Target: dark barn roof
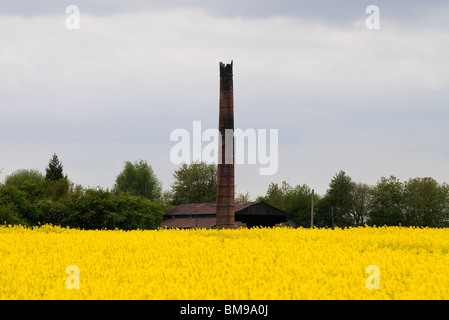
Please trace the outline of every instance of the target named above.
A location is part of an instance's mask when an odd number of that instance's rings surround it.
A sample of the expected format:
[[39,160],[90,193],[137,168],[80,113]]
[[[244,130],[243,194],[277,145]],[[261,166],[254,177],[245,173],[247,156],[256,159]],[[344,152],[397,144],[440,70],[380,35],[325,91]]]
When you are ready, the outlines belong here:
[[[204,204],[189,204],[173,206],[166,213],[161,227],[174,228],[199,228],[214,227],[216,224],[216,203],[206,203]],[[261,201],[256,202],[245,202],[235,203],[235,220],[237,225],[250,227],[255,226],[275,226],[280,224],[295,227],[299,226],[294,221],[290,219],[287,213]]]
[[212,227],[216,225],[216,218],[214,217],[199,217],[197,218],[175,218],[167,219],[163,221],[163,227],[170,228],[208,228]]
[[[182,205],[174,206],[168,211],[167,215],[173,216],[184,215],[192,215],[199,214],[197,215],[211,214],[216,215],[216,207],[217,209],[216,203],[205,203],[203,204],[186,204]],[[240,203],[235,203],[235,213],[241,210],[260,202],[242,202]]]

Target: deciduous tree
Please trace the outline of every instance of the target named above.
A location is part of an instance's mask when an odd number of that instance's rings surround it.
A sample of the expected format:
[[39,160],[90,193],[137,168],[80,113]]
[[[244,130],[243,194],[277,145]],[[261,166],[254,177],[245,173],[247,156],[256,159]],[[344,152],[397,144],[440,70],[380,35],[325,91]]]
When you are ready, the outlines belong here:
[[329,203],[332,208],[334,218],[333,218],[335,226],[341,226],[341,227],[354,225],[355,223],[352,216],[352,212],[354,205],[354,201],[352,195],[356,184],[352,180],[347,174],[342,170],[333,177],[329,185],[329,189],[327,191],[326,197],[328,197]]
[[123,171],[117,176],[113,190],[116,194],[123,193],[142,197],[156,202],[160,202],[162,197],[162,183],[158,179],[151,166],[144,160],[139,160],[141,161],[132,163],[128,161],[125,163]]
[[173,176],[175,181],[172,185],[172,203],[175,205],[197,203],[209,203],[216,202],[217,190],[217,164],[209,164],[202,162],[195,162],[190,164],[182,164],[180,168],[174,172]]
[[419,178],[410,179],[404,183],[404,222],[406,225],[435,227],[441,227],[449,225],[448,224],[449,187],[445,184],[441,185],[434,179],[429,177]]
[[404,224],[404,187],[401,181],[394,176],[388,177],[390,178],[382,177],[373,188],[369,223],[370,225],[383,226],[385,225],[390,226]]

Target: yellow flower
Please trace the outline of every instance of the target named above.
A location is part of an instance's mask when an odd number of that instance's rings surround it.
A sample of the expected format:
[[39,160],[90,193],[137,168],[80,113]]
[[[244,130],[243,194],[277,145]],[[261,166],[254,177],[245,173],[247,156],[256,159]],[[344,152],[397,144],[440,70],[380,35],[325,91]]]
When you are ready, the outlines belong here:
[[[45,225],[37,227],[0,226],[0,299],[230,299],[411,299],[449,299],[449,276],[446,271],[449,260],[449,229],[390,227],[373,227],[322,229],[261,228],[228,230],[178,230],[162,229],[150,231],[138,230],[133,231],[103,230],[87,231]],[[380,285],[377,290],[373,283]]]

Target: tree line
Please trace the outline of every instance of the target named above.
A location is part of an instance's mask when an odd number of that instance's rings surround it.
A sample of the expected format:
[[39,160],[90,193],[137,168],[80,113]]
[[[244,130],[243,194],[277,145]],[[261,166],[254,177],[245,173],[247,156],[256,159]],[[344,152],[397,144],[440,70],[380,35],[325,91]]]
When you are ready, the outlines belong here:
[[[56,225],[86,229],[155,229],[161,224],[165,211],[173,205],[196,203],[210,203],[216,201],[217,181],[217,165],[200,162],[182,165],[173,173],[174,181],[169,190],[163,191],[162,184],[148,163],[143,160],[133,163],[126,161],[123,169],[116,177],[115,184],[111,189],[95,188],[85,188],[70,181],[63,171],[63,165],[54,153],[43,175],[39,170],[21,169],[7,176],[0,186],[0,223],[34,225],[49,223]],[[333,176],[325,195],[314,194],[314,227],[342,227],[372,225],[435,227],[449,227],[449,187],[446,183],[441,184],[432,178],[416,178],[401,182],[395,176],[383,177],[374,186],[354,181],[343,170]],[[274,182],[269,185],[265,195],[256,197],[255,201],[263,201],[288,213],[293,220],[305,227],[310,227],[312,196],[312,190],[307,184],[292,186],[285,181],[280,184]],[[250,196],[248,192],[236,194],[235,202],[251,201]]]
[[45,174],[35,169],[20,169],[7,176],[0,186],[0,224],[20,224],[30,226],[42,224],[50,224],[83,229],[155,229],[160,226],[165,212],[173,205],[193,203],[207,203],[216,201],[217,178],[217,166],[213,164],[200,163],[184,164],[173,174],[175,181],[169,190],[163,191],[162,182],[158,179],[151,166],[144,160],[133,162],[126,161],[122,170],[116,177],[115,184],[111,189],[95,188],[85,188],[72,182],[63,171],[63,165],[55,153],[45,170]]
[[[345,171],[341,170],[332,177],[325,195],[314,194],[314,227],[344,227],[369,225],[388,226],[449,227],[449,186],[445,183],[440,184],[434,179],[429,177],[419,178],[411,178],[405,181],[401,181],[394,176],[383,177],[374,185],[354,181]],[[170,191],[166,191],[166,198],[168,202],[175,205],[189,203],[208,203],[216,201],[216,188],[217,166],[213,164],[195,163],[188,165],[184,163],[174,174],[175,181]],[[284,181],[280,184],[276,183],[269,184],[265,195],[256,197],[255,201],[263,201],[288,213],[293,220],[305,227],[310,227],[311,223],[312,189],[305,184],[293,186]],[[243,202],[251,200],[248,192],[236,194],[235,202]]]
[[100,188],[85,188],[70,181],[63,171],[63,166],[55,153],[47,166],[45,175],[38,170],[32,169],[20,169],[6,177],[4,183],[0,184],[0,223],[11,224],[20,224],[28,226],[36,226],[42,224],[51,224],[66,227],[85,229],[120,229],[124,230],[141,229],[154,229],[160,226],[164,212],[163,205],[160,200],[162,196],[160,192],[161,184],[154,174],[150,166],[144,161],[134,163],[126,162],[123,171],[117,176],[115,185],[111,190]]
[[[325,194],[314,196],[314,227],[345,227],[371,225],[376,226],[400,226],[435,227],[449,227],[449,186],[445,183],[440,184],[434,179],[429,177],[419,178],[412,178],[402,182],[394,176],[383,177],[373,186],[363,183],[355,182],[344,171],[340,171],[333,177]],[[289,213],[294,220],[306,227],[310,227],[312,190],[306,185],[291,186],[285,182],[281,184],[271,183],[268,188],[266,195],[257,199],[264,201]]]

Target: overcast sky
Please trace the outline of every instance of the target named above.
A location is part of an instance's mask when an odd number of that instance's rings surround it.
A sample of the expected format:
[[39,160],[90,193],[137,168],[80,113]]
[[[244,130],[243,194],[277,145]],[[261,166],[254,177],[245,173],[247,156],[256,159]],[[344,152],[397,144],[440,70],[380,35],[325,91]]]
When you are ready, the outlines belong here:
[[[219,63],[234,61],[235,127],[243,129],[279,129],[279,168],[275,175],[259,176],[259,165],[236,165],[237,191],[249,191],[252,197],[264,195],[270,182],[286,181],[292,185],[306,184],[321,194],[325,193],[331,178],[342,169],[355,181],[374,184],[383,176],[394,175],[402,180],[430,176],[441,182],[449,182],[449,2],[445,1],[209,1],[59,1],[0,1],[0,166],[3,170],[0,179],[20,168],[44,170],[54,152],[58,155],[69,178],[75,183],[83,186],[111,188],[125,161],[147,160],[167,190],[171,187],[173,173],[178,166],[170,162],[170,150],[176,143],[170,141],[170,133],[179,127],[191,132],[193,121],[201,121],[203,130],[218,126]],[[366,29],[365,20],[370,16],[365,12],[367,5],[377,5],[380,11],[380,30]],[[80,30],[66,29],[67,5],[77,5],[80,10]]]

